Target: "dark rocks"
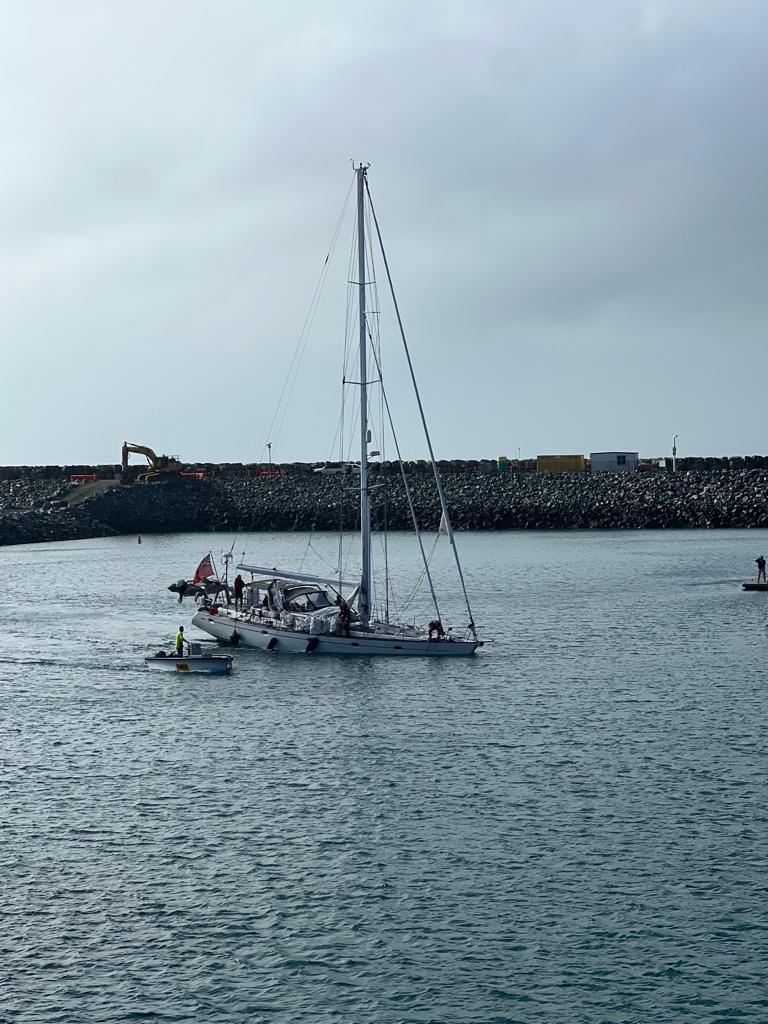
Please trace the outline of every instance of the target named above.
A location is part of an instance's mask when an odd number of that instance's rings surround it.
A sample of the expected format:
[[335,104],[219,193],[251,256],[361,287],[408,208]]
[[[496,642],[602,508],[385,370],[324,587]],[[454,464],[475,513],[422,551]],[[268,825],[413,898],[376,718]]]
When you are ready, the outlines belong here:
[[[0,480],[0,544],[131,533],[199,531],[270,531],[358,529],[359,502],[356,473],[329,475],[313,473],[311,466],[280,467],[283,475],[261,476],[244,466],[244,474],[222,474],[212,479],[168,481],[156,484],[107,487],[83,498],[82,504],[69,506],[64,497],[72,491],[67,477],[4,478]],[[749,457],[746,470],[725,469],[721,460],[700,460],[709,468],[671,473],[537,475],[493,472],[491,463],[442,463],[440,474],[456,529],[608,529],[748,527],[768,526],[768,468],[754,464],[763,457]],[[411,530],[411,515],[399,467],[391,463],[372,470],[372,516],[376,529]],[[407,481],[421,527],[436,531],[440,520],[440,509],[429,464],[413,463],[407,465]]]
[[113,487],[95,494],[77,506],[94,519],[109,526],[119,533],[149,533],[231,529],[233,520],[227,500],[222,491],[223,481],[172,479],[164,482]]
[[0,546],[18,544],[81,539],[114,535],[117,531],[81,512],[73,512],[48,509],[43,511],[5,512],[0,513]]
[[11,511],[25,511],[29,509],[42,507],[51,499],[58,496],[64,482],[62,478],[41,479],[27,478],[13,478],[0,480],[0,512]]

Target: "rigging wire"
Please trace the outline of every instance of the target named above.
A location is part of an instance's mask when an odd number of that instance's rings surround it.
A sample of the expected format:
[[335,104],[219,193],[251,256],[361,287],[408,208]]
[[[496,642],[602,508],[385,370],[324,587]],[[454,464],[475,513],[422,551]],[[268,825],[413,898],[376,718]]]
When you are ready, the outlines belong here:
[[388,555],[388,517],[389,479],[384,468],[384,464],[386,460],[386,429],[384,416],[383,381],[381,335],[381,324],[380,305],[374,265],[374,256],[369,217],[369,229],[368,236],[371,241],[371,259],[373,283],[373,293],[375,308],[375,341],[371,340],[378,353],[377,364],[379,375],[379,399],[378,420],[380,427],[380,469],[379,478],[383,491],[383,506],[384,526],[382,542],[384,567],[384,582],[385,604],[384,622],[390,622],[390,596],[391,586]]
[[331,562],[312,544],[310,539],[309,547],[323,564],[334,573],[338,572],[338,565]]
[[327,277],[332,256],[336,246],[348,205],[354,182],[354,177],[348,188],[332,237],[329,249],[327,254],[289,366],[268,430],[264,448],[280,436],[307,343]]
[[438,545],[440,538],[440,533],[438,532],[435,538],[430,552],[426,559],[426,562],[409,595],[406,599],[402,607],[403,613],[407,612],[418,592],[425,577],[429,565],[430,566]]
[[346,557],[344,551],[346,539],[344,530],[347,488],[345,466],[350,463],[354,431],[357,426],[359,412],[353,403],[352,429],[347,447],[346,429],[347,425],[347,404],[350,388],[355,380],[359,357],[358,346],[352,344],[353,329],[358,319],[358,293],[353,278],[357,253],[357,219],[355,219],[350,245],[348,259],[346,303],[344,333],[344,353],[342,369],[340,413],[331,446],[331,460],[338,442],[338,458],[341,471],[338,476],[339,514],[339,547],[338,560],[340,581],[346,570],[351,553],[352,537],[347,544]]
[[453,531],[442,485],[440,478],[417,384],[400,312],[377,218],[366,179],[365,186],[376,231],[402,341],[416,397],[425,437],[427,444],[443,515],[450,543],[453,549],[456,566],[469,618],[469,628],[475,640],[477,640],[477,631],[474,621]]
[[[413,525],[425,570],[437,619],[440,619],[439,607],[433,582],[426,558],[421,531],[420,531],[413,501],[411,490],[408,483],[402,458],[399,443],[395,429],[387,396],[382,379],[382,390],[385,408],[400,469],[404,487]],[[377,361],[380,379],[381,375],[380,367]],[[377,359],[375,351],[373,359]]]
[[[375,249],[373,232],[371,222],[372,206],[369,194],[366,215],[368,247],[368,257],[371,268],[371,277],[375,317],[371,317],[374,323],[366,322],[366,329],[373,353],[378,375],[380,416],[380,429],[381,439],[379,443],[383,454],[385,450],[385,411],[389,414],[388,401],[383,380],[381,333],[380,329],[381,307],[375,270]],[[405,473],[392,417],[389,415],[389,426],[398,456],[398,460],[410,509],[412,522],[417,538],[422,558],[423,567],[415,585],[413,592],[402,609],[397,608],[397,603],[392,595],[397,615],[404,614],[424,580],[427,576],[436,616],[440,618],[439,606],[429,569],[435,546],[429,556],[425,554],[415,508],[411,500],[410,490]],[[385,525],[382,547],[385,567],[385,613],[388,621],[388,608],[391,588],[389,578],[388,555],[388,532]],[[382,477],[384,493],[385,524],[387,511],[387,481]]]
[[329,461],[333,461],[334,451],[339,441],[339,459],[342,463],[345,459],[344,449],[345,423],[345,416],[347,397],[347,386],[351,384],[355,373],[356,361],[359,357],[357,346],[353,346],[350,340],[352,335],[353,325],[357,319],[357,293],[352,280],[356,250],[356,222],[350,247],[347,278],[347,292],[345,318],[344,343],[344,352],[342,368],[340,413],[330,447]]
[[[375,216],[368,193],[368,204],[366,208],[370,259],[372,270],[372,284],[376,315],[373,332],[368,324],[368,334],[372,347],[378,355],[377,364],[380,388],[380,399],[381,445],[383,452],[385,444],[385,432],[384,407],[387,400],[384,388],[381,356],[380,311],[381,307],[375,273],[373,269],[375,260],[373,233],[371,229],[371,215]],[[431,564],[440,539],[439,530],[428,555],[425,552],[419,535],[419,545],[421,550],[423,567],[404,605],[396,613],[405,615],[417,595],[425,578],[428,580],[436,615],[440,618],[439,610],[430,571]],[[385,526],[385,531],[382,543],[385,565],[385,603],[388,603],[390,589],[388,575],[388,538]],[[384,506],[385,524],[387,513],[387,482],[383,480],[384,492]],[[418,536],[419,530],[414,507],[411,516]],[[394,439],[395,435],[394,425],[390,417],[390,426]],[[401,472],[404,476],[401,458],[400,460]],[[382,248],[382,255],[386,262],[386,258]],[[408,486],[404,478],[406,490]]]

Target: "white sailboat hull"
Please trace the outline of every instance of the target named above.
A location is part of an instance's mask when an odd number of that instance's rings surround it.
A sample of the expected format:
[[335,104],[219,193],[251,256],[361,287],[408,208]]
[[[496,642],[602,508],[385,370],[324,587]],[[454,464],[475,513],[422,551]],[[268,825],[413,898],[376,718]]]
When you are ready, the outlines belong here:
[[333,634],[314,635],[303,631],[287,629],[269,622],[250,621],[227,612],[214,615],[204,609],[195,614],[192,624],[215,638],[276,653],[307,654],[328,654],[346,656],[433,657],[465,657],[473,655],[480,644],[473,641],[451,640],[430,640],[417,636],[403,636],[398,633],[352,628],[350,637]]

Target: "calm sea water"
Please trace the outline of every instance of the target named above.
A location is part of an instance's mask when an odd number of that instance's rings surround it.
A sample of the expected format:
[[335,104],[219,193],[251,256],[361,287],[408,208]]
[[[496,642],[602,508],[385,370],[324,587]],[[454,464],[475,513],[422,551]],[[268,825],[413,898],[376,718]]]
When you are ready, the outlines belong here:
[[[2,572],[0,835],[1,894],[0,1020],[12,1022],[305,1022],[477,1024],[511,1022],[768,1022],[766,687],[768,600],[737,585],[768,544],[767,532],[466,534],[460,538],[478,621],[497,642],[474,659],[460,662],[347,661],[238,651],[230,679],[149,675],[141,661],[192,617],[164,587],[191,571],[211,545],[216,556],[232,539],[213,535],[131,538],[0,549]],[[266,535],[238,538],[235,550],[269,565],[320,567],[335,556],[331,537]],[[414,552],[407,537],[391,541],[396,578],[408,578]],[[448,573],[442,548],[433,562],[438,579]]]

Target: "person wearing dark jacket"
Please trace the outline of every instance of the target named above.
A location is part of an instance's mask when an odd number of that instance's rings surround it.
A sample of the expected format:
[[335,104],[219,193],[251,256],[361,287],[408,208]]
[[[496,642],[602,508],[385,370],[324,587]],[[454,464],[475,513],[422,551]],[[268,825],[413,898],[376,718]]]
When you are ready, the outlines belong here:
[[339,594],[336,599],[336,603],[339,608],[339,622],[340,628],[346,637],[350,636],[351,611],[347,602]]
[[765,557],[761,555],[755,560],[758,567],[758,574],[757,581],[760,582],[762,577],[762,582],[766,582],[766,562]]

